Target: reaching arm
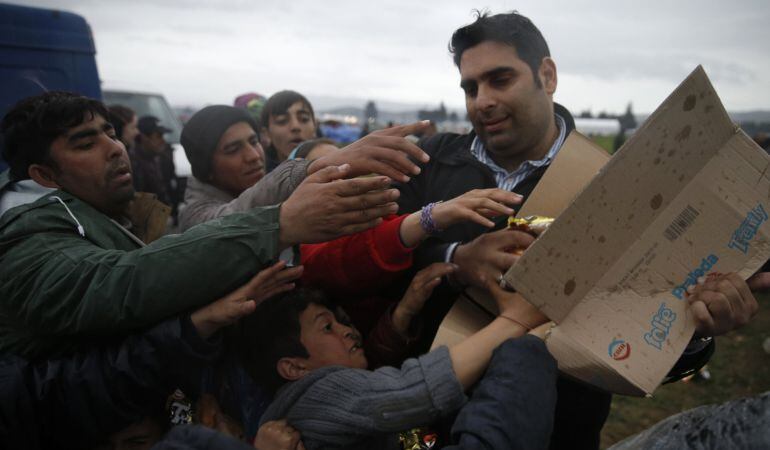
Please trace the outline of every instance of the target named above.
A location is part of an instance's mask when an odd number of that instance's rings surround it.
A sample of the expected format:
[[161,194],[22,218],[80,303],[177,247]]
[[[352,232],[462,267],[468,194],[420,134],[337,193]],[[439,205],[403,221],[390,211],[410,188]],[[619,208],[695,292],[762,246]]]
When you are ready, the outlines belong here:
[[[3,337],[4,348],[14,348],[23,352],[36,346],[36,339],[47,340],[54,346],[59,338],[81,334],[102,335],[120,334],[148,326],[169,317],[205,304],[243,283],[278,255],[279,213],[278,207],[269,207],[231,216],[196,227],[181,235],[166,236],[145,247],[128,250],[103,249],[104,239],[91,242],[75,233],[68,222],[60,231],[57,227],[46,233],[35,233],[8,249],[2,256],[1,264],[7,265],[4,270],[14,270],[14,277],[0,280],[4,314],[14,318],[25,327],[18,333]],[[97,229],[87,225],[87,231]],[[11,342],[15,335],[19,342]]]
[[[234,199],[226,203],[213,199],[202,201],[191,201],[186,198],[187,205],[179,213],[180,228],[183,232],[195,225],[211,220],[238,212],[242,212],[255,207],[279,204],[287,199],[305,178],[310,161],[304,160],[289,160],[282,163],[251,187],[247,189]],[[195,188],[190,186],[185,197],[190,197]],[[193,183],[204,184],[197,180]]]

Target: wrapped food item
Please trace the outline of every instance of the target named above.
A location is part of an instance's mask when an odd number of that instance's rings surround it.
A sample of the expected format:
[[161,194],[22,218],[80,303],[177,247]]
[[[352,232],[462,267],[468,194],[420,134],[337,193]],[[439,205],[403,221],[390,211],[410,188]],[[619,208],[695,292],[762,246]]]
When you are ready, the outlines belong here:
[[423,427],[419,427],[400,433],[399,438],[401,449],[406,450],[432,450],[436,445],[438,441],[438,436],[435,432]]
[[[536,237],[540,235],[553,223],[554,219],[549,217],[534,215],[530,215],[522,218],[516,217],[509,217],[508,222],[508,229],[522,231],[530,234]],[[520,256],[524,253],[525,249],[518,247],[516,248],[510,249],[510,253]],[[503,289],[512,290],[507,284],[501,275],[499,279],[499,284]]]
[[554,219],[549,217],[534,215],[521,218],[515,217],[510,217],[508,220],[508,228],[511,229],[522,231],[529,233],[536,237],[541,234],[553,223]]
[[[536,237],[540,236],[553,222],[555,219],[543,216],[532,215],[521,218],[515,217],[510,217],[508,220],[508,229],[522,231],[530,234]],[[516,248],[510,249],[510,252],[516,255],[520,255],[524,253],[524,248]]]

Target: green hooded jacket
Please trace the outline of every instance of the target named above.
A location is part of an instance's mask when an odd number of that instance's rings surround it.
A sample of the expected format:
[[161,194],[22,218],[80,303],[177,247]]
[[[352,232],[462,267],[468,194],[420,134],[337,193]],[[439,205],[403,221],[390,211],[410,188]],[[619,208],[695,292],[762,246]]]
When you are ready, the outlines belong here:
[[279,255],[279,206],[257,208],[211,221],[192,228],[183,234],[165,236],[146,246],[122,226],[86,203],[63,191],[55,191],[34,202],[8,210],[0,220],[0,352],[12,352],[28,358],[65,352],[84,342],[92,343],[122,336],[180,313],[189,311],[213,301],[241,285]]

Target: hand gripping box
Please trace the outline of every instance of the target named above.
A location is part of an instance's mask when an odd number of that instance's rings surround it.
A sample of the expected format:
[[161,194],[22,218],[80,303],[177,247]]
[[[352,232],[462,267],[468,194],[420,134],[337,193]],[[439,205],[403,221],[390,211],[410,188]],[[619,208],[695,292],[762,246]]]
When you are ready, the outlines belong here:
[[[505,275],[505,281],[558,324],[546,343],[564,373],[605,390],[628,395],[652,394],[679,357],[694,333],[694,321],[688,309],[686,288],[709,274],[737,272],[746,279],[770,257],[770,174],[770,157],[731,122],[703,69],[699,66],[671,95],[583,189],[584,169],[571,184],[562,175],[547,183],[548,173],[557,168],[559,156],[519,214],[551,214],[558,218]],[[466,302],[457,308],[483,308],[484,302]],[[572,135],[570,139],[584,146],[590,145]],[[587,164],[601,165],[600,157]],[[467,328],[484,325],[478,320]],[[463,322],[467,311],[458,311]]]

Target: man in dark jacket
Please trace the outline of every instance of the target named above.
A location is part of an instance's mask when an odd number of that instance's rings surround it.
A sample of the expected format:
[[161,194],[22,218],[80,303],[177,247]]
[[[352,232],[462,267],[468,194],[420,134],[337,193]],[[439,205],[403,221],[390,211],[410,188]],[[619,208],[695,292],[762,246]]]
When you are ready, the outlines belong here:
[[[517,192],[525,197],[531,193],[560,149],[566,137],[574,128],[574,122],[568,110],[552,101],[557,85],[557,69],[542,34],[529,19],[515,12],[490,16],[482,13],[474,23],[456,30],[451,39],[450,49],[461,76],[460,84],[465,93],[467,113],[475,131],[465,135],[448,133],[440,134],[421,142],[421,147],[432,157],[419,176],[400,186],[399,213],[410,213],[430,203],[449,199],[469,190],[496,187]],[[464,224],[439,231],[414,254],[417,268],[438,260],[455,263],[460,267],[451,281],[455,288],[470,285],[485,288],[499,279],[518,258],[507,250],[515,246],[515,236],[503,230],[505,220],[498,220],[498,231],[489,232],[478,225]],[[558,400],[551,448],[598,448],[600,431],[608,414],[611,395],[560,377],[558,385]],[[739,305],[727,305],[724,298],[709,306],[710,317],[696,320],[698,335],[705,336],[720,334],[745,324],[758,308],[754,297]],[[426,348],[451,304],[445,301],[428,301],[423,316],[434,319],[425,325]],[[713,343],[698,341],[692,344],[689,367],[703,363],[713,349]],[[446,285],[433,296],[447,297],[450,286]]]
[[254,311],[256,301],[263,298],[265,285],[256,276],[252,281],[228,295],[192,313],[167,320],[144,332],[130,336],[121,341],[94,343],[67,357],[36,360],[29,360],[9,355],[0,359],[0,447],[32,449],[81,449],[92,448],[113,433],[152,414],[165,410],[165,398],[178,387],[190,394],[197,390],[202,371],[219,356],[222,345],[217,330]]
[[[161,125],[158,118],[151,116],[143,116],[138,121],[137,127],[139,131],[134,148],[128,151],[131,159],[133,185],[138,192],[146,192],[155,194],[160,201],[169,206],[174,206],[173,189],[171,175],[175,178],[175,174],[169,174],[164,166],[167,158],[166,152],[168,144],[163,136],[171,130]],[[173,162],[171,171],[173,172]]]

